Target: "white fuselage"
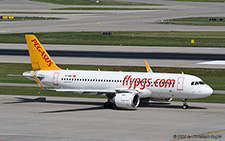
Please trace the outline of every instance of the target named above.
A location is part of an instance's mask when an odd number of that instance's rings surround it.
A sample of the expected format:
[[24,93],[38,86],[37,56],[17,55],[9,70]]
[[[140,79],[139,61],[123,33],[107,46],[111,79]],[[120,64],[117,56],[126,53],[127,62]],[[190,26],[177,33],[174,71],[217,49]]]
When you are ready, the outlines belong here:
[[213,90],[208,85],[204,84],[202,80],[195,76],[183,74],[177,74],[155,73],[126,72],[101,71],[62,70],[56,71],[37,71],[36,73],[37,77],[42,77],[41,82],[45,85],[57,88],[58,89],[82,89],[86,90],[90,89],[95,90],[117,90],[115,89],[124,90],[134,90],[138,91],[140,98],[150,97],[155,98],[199,98],[206,97],[212,94]]

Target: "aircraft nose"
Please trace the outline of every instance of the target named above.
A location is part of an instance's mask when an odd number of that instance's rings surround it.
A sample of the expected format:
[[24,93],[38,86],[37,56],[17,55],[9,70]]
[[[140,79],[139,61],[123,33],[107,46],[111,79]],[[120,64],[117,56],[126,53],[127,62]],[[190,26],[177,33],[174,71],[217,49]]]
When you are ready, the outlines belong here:
[[213,90],[210,86],[206,85],[204,89],[204,92],[203,93],[205,97],[206,97],[210,96],[213,92]]

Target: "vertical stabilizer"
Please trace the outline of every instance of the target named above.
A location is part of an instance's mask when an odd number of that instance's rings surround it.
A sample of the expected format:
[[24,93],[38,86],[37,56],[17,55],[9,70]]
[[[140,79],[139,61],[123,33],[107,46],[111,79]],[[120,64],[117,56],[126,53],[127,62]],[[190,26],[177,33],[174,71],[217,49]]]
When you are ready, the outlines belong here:
[[37,36],[31,35],[25,35],[28,48],[31,62],[33,70],[61,70],[54,62],[46,51],[36,37]]

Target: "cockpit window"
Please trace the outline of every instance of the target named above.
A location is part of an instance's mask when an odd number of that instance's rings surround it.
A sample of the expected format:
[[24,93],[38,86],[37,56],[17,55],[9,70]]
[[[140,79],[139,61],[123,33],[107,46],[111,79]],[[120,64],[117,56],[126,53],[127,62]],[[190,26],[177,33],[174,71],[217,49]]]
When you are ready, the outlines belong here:
[[190,83],[192,84],[190,85],[204,85],[206,84],[202,81],[194,81]]
[[195,82],[195,85],[199,85],[199,82]]
[[199,82],[200,85],[204,85],[205,83],[202,81]]

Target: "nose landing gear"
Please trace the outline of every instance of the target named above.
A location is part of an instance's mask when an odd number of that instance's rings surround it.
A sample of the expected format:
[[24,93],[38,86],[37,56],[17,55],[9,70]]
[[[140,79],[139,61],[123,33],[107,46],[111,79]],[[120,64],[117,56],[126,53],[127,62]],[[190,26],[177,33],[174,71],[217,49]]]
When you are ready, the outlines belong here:
[[182,100],[183,104],[182,109],[188,109],[189,107],[187,104],[187,99],[184,99]]

